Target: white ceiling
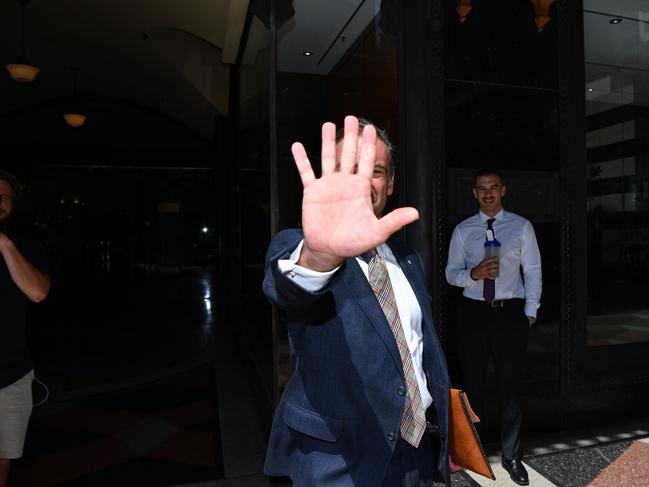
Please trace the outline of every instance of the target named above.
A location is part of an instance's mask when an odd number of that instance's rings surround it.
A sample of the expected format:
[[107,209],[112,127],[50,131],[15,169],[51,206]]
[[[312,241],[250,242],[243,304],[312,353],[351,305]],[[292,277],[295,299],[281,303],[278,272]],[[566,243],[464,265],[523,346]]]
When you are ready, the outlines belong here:
[[[638,105],[649,106],[649,2],[645,0],[584,0],[585,66],[587,107],[590,113],[606,110],[616,106],[632,103]],[[609,23],[613,18],[621,18],[623,22],[616,24]]]
[[[328,74],[348,49],[363,32],[371,21],[376,18],[380,8],[380,0],[339,0],[335,1],[301,0],[294,0],[295,16],[280,28],[278,34],[278,71],[318,74]],[[306,51],[312,52],[312,56],[307,57],[302,54]]]

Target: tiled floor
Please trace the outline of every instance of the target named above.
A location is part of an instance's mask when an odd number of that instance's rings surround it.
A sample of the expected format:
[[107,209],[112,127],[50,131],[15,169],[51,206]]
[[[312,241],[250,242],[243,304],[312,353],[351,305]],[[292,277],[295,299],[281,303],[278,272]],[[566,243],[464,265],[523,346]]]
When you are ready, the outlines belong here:
[[[225,327],[219,329],[212,314],[212,285],[208,272],[163,277],[152,289],[137,291],[137,298],[120,310],[109,310],[98,318],[97,330],[86,330],[81,315],[62,338],[56,328],[41,329],[41,377],[55,387],[51,398],[34,412],[23,459],[14,462],[12,487],[169,486],[182,487],[278,487],[262,474],[266,439],[234,335]],[[580,430],[523,438],[531,486],[593,487],[649,486],[649,443],[649,418],[623,422],[613,417],[607,424]],[[486,445],[498,480],[494,482],[463,471],[452,476],[453,487],[515,486],[501,466],[497,447]],[[161,307],[159,294],[172,297]],[[287,348],[280,349],[282,359],[287,357]],[[290,367],[281,370],[288,375]]]
[[[182,482],[211,480],[223,477],[222,452],[213,432],[218,432],[217,400],[211,363],[132,390],[122,391],[45,406],[35,412],[28,434],[24,458],[14,463],[12,475],[15,487],[54,487],[137,485],[164,486]],[[137,479],[137,484],[130,482]]]
[[[273,487],[261,472],[265,445],[265,439],[254,408],[252,394],[227,340],[219,341],[216,363],[197,366],[130,389],[52,403],[37,409],[30,429],[25,458],[15,463],[13,487],[157,486],[196,487]],[[526,438],[526,462],[532,487],[548,486],[579,487],[588,485],[612,487],[649,486],[649,440],[637,440],[649,436],[649,421],[640,419],[583,430]],[[497,478],[495,482],[464,472],[453,475],[453,487],[495,486],[515,486],[500,465],[498,452],[492,446],[488,451]]]
[[[646,429],[649,423],[647,418],[637,420],[604,425],[592,431],[575,431],[532,438],[527,441],[530,447],[526,452],[524,459],[529,475],[531,487],[636,487],[645,487],[649,485],[649,433]],[[500,465],[500,456],[496,453],[489,456],[496,476],[496,482],[472,473],[470,475],[476,485],[493,487],[512,486],[516,485]]]

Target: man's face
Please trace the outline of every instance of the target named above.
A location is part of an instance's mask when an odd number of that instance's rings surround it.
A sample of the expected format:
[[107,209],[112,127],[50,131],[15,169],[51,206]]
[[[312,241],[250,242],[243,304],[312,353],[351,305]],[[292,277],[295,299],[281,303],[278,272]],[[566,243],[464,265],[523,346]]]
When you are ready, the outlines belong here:
[[495,216],[502,208],[502,199],[505,195],[506,189],[501,180],[497,175],[492,174],[488,175],[477,177],[473,191],[474,196],[478,202],[482,212],[489,216]]
[[0,225],[1,225],[7,222],[13,210],[13,193],[11,185],[6,181],[0,179]]
[[[390,160],[387,148],[383,142],[377,138],[376,143],[375,161],[374,172],[371,181],[371,199],[373,210],[376,216],[380,217],[386,205],[388,197],[393,191],[394,176],[390,174]],[[338,143],[336,149],[336,157],[339,162],[342,149],[342,143]],[[357,157],[360,157],[361,138],[359,135],[358,142],[358,146]]]

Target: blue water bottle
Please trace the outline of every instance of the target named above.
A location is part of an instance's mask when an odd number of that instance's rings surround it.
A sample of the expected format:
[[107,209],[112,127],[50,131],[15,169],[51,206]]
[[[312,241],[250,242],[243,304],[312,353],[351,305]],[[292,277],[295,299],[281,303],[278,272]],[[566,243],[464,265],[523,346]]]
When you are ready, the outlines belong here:
[[[499,262],[501,244],[494,236],[492,230],[487,230],[487,234],[486,239],[484,246],[485,254],[484,253],[485,258],[493,257],[495,256]],[[499,266],[494,273],[489,277],[496,278],[499,276]]]

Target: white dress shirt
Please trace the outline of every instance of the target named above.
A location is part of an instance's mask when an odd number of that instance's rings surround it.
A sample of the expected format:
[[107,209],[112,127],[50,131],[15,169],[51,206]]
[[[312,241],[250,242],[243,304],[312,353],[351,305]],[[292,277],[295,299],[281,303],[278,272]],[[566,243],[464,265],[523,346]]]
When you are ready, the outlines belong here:
[[[387,244],[383,244],[377,247],[377,252],[385,261],[392,286],[404,334],[410,353],[423,405],[426,410],[433,402],[432,397],[427,389],[426,380],[423,370],[423,337],[421,325],[422,315],[418,301],[411,286]],[[323,288],[339,268],[324,272],[317,272],[297,265],[301,252],[303,240],[294,251],[289,259],[277,261],[280,272],[290,277],[297,285],[310,292],[314,292]],[[368,278],[368,264],[360,257],[355,257],[366,278]]]
[[[525,299],[525,314],[535,319],[540,303],[542,286],[541,257],[532,223],[516,214],[502,210],[496,216],[492,226],[496,239],[501,243],[499,276],[495,280],[495,299],[501,300],[515,298]],[[464,288],[463,295],[468,298],[476,300],[483,300],[483,288],[484,280],[472,280],[470,273],[484,258],[484,247],[488,216],[481,212],[480,212],[457,225],[453,232],[450,244],[448,261],[445,273],[449,284]]]

